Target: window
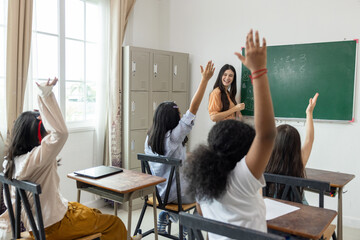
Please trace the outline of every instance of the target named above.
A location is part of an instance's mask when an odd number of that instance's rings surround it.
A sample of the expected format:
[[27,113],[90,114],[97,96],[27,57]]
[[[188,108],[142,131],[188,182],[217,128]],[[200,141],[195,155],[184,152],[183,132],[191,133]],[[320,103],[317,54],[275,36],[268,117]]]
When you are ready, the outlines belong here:
[[6,130],[6,84],[5,86],[6,78],[5,80],[6,72],[6,47],[7,25],[7,5],[8,1],[6,0],[0,0],[0,127],[0,131],[5,138],[6,134],[5,132]]
[[100,80],[106,78],[101,76],[103,63],[102,62],[104,51],[101,37],[103,36],[104,25],[101,16],[101,0],[36,0],[34,3],[34,13],[32,43],[32,50],[30,80],[29,96],[32,96],[32,103],[29,105],[37,109],[36,92],[34,81],[40,82],[56,76],[61,80],[54,91],[60,104],[62,110],[68,123],[75,123],[94,122],[96,115],[97,88]]

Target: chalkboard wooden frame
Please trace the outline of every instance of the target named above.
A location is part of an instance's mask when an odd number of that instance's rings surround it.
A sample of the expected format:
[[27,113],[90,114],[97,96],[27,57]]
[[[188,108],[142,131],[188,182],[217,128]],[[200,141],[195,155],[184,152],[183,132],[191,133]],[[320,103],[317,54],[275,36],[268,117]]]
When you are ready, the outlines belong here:
[[[267,46],[267,63],[269,82],[274,108],[275,117],[283,119],[304,119],[306,116],[305,111],[310,97],[313,97],[316,92],[320,92],[317,105],[314,111],[314,119],[336,121],[352,121],[354,114],[354,107],[356,76],[357,44],[355,40],[351,41],[330,42],[303,44],[272,46]],[[253,99],[252,84],[249,76],[251,73],[243,64],[241,76],[241,102],[245,102],[246,108],[241,112],[245,116],[253,116]],[[245,48],[242,53],[245,54]]]

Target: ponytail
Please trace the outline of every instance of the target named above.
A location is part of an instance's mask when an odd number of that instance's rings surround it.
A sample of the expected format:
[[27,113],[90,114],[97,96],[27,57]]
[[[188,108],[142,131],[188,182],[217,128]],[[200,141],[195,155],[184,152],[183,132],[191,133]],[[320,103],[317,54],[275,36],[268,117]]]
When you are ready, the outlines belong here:
[[195,195],[198,200],[211,200],[221,197],[227,188],[228,182],[228,177],[231,171],[235,168],[237,163],[246,155],[250,147],[255,136],[255,130],[250,126],[237,120],[226,120],[218,123],[210,130],[208,137],[208,146],[201,145],[190,155],[185,163],[183,173],[189,184],[188,190],[189,194]]
[[235,166],[234,164],[229,164],[220,153],[216,153],[204,145],[201,145],[189,156],[184,167],[184,174],[185,178],[189,181],[188,194],[196,196],[198,200],[209,200],[220,197],[226,189],[227,183],[227,177],[229,173]]

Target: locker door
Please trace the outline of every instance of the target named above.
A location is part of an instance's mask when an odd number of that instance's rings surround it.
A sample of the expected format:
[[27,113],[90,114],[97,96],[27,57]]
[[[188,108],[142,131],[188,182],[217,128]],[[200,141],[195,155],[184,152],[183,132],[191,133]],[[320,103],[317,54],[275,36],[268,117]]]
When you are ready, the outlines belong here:
[[152,91],[168,91],[169,89],[169,84],[171,77],[171,65],[170,67],[171,60],[171,56],[169,55],[162,54],[158,53],[154,53],[153,75],[152,82]]
[[173,82],[172,87],[172,91],[187,91],[188,68],[188,55],[182,54],[175,54],[173,57],[173,76],[172,80]]
[[130,97],[130,112],[131,110],[130,119],[130,128],[131,130],[138,129],[147,129],[148,127],[148,115],[149,117],[148,104],[144,104],[148,102],[148,92],[131,92]]
[[171,100],[175,102],[179,107],[179,108],[181,115],[181,116],[186,113],[186,112],[189,108],[189,105],[187,97],[187,93],[185,92],[172,92],[172,95]]
[[131,72],[131,83],[130,90],[140,90],[145,91],[149,89],[150,75],[149,77],[150,69],[150,54],[151,53],[138,50],[133,50],[131,54],[132,54],[131,64],[130,68]]
[[149,126],[153,125],[152,124],[153,116],[155,112],[155,111],[159,104],[165,101],[170,101],[169,94],[168,92],[152,92],[151,95],[150,105],[149,107],[150,111],[150,115],[149,119],[150,121]]
[[141,166],[141,161],[137,160],[137,153],[144,153],[144,145],[147,133],[147,130],[135,130],[130,132],[130,153],[131,151],[130,157],[130,161],[129,168],[131,169],[140,168]]

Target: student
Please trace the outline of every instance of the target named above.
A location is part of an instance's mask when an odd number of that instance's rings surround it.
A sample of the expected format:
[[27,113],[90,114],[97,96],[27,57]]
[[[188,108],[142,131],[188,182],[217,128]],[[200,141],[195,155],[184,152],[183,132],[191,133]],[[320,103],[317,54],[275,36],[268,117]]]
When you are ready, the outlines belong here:
[[[305,125],[306,131],[306,137],[303,145],[301,148],[301,142],[299,132],[293,127],[287,124],[279,125],[277,128],[277,135],[274,148],[267,166],[265,172],[275,174],[285,175],[304,178],[305,176],[305,167],[308,161],[312,149],[314,138],[313,109],[314,110],[319,95],[317,92],[313,98],[309,98],[309,103],[306,109],[306,121]],[[268,196],[271,197],[281,197],[284,189],[284,185],[279,189],[276,196],[274,192],[275,191],[274,184],[270,184],[267,188]],[[303,195],[303,189],[299,189],[300,193],[303,197],[303,203],[307,204],[307,203]],[[291,196],[290,195],[288,200],[292,201]]]
[[[112,240],[117,239],[121,240],[126,239],[127,232],[123,222],[117,217],[112,215],[102,214],[99,210],[89,208],[76,202],[68,202],[62,195],[59,190],[59,176],[57,172],[58,163],[56,158],[66,142],[68,135],[68,131],[61,112],[54,95],[52,89],[59,79],[55,78],[51,81],[49,80],[43,84],[37,84],[40,91],[38,98],[39,109],[40,113],[30,111],[22,113],[17,119],[14,124],[7,156],[3,164],[5,177],[10,179],[27,180],[41,185],[42,193],[40,196],[46,239],[73,239],[96,233],[102,233],[102,239]],[[11,231],[8,212],[7,211],[0,216],[0,226],[2,233]],[[22,218],[27,229],[31,231],[24,209],[21,210]],[[15,190],[11,189],[12,201],[15,205]],[[30,204],[35,212],[34,204]]]
[[[209,132],[207,145],[200,145],[188,158],[184,171],[186,179],[189,180],[189,193],[195,195],[204,217],[236,225],[267,232],[267,227],[265,217],[265,204],[259,190],[265,185],[263,174],[273,148],[276,132],[273,109],[270,93],[266,67],[266,43],[264,38],[261,48],[258,31],[255,35],[255,42],[252,29],[247,35],[246,46],[246,55],[236,54],[243,64],[252,72],[253,80],[255,112],[254,111],[255,130],[250,126],[240,121],[234,120],[227,120],[217,123]],[[209,234],[210,239],[223,239],[219,235]]]
[[[194,124],[195,117],[204,94],[208,82],[215,70],[213,62],[209,61],[205,69],[201,66],[202,79],[187,111],[180,119],[180,111],[177,105],[173,102],[162,102],[157,108],[154,114],[153,123],[148,132],[148,135],[145,141],[145,154],[166,156],[176,158],[185,161],[186,159],[186,150],[185,143],[188,141],[187,136],[190,132]],[[154,175],[166,178],[168,178],[171,167],[158,163],[150,163],[151,170]],[[183,204],[196,202],[194,196],[184,194],[187,186],[180,173],[181,188],[182,194],[182,202]],[[161,212],[159,215],[159,232],[164,232],[166,225],[165,218],[169,217],[167,212]],[[176,181],[173,180],[169,195],[168,202],[176,202],[177,198],[176,189]],[[167,181],[156,186],[162,199],[164,199],[166,190]]]
[[212,91],[209,98],[209,104],[208,109],[211,121],[217,122],[228,119],[242,119],[241,110],[244,110],[246,104],[242,103],[237,104],[235,97],[237,92],[236,79],[236,73],[235,68],[231,65],[225,64],[220,70]]

